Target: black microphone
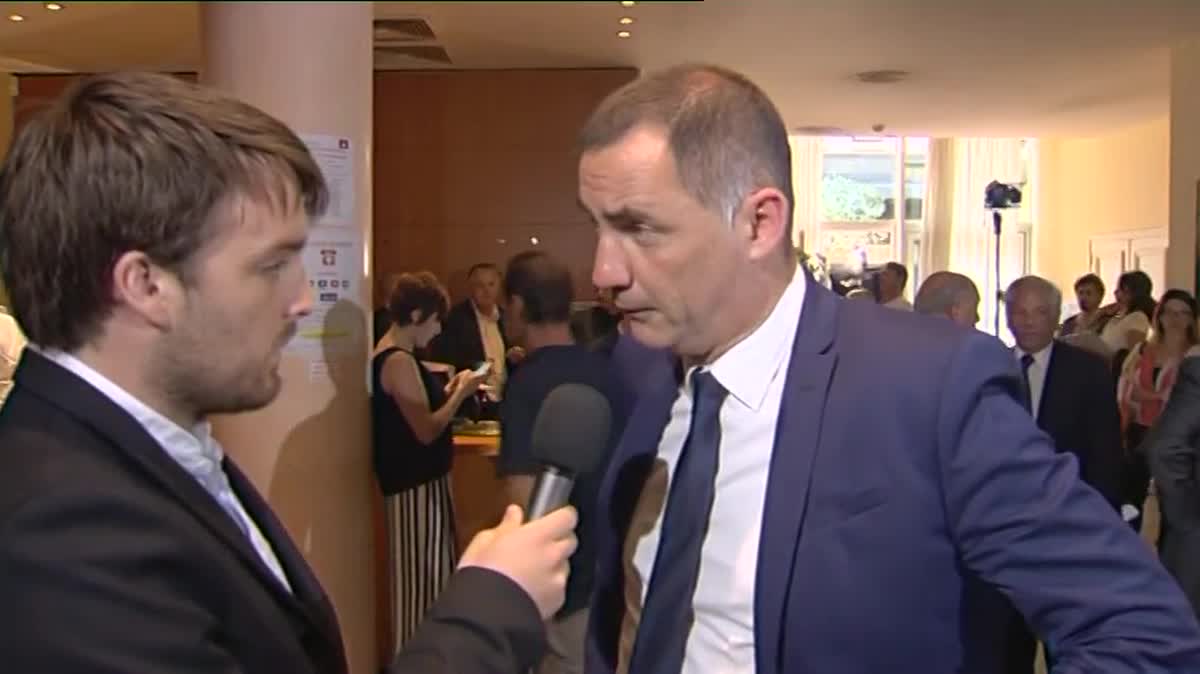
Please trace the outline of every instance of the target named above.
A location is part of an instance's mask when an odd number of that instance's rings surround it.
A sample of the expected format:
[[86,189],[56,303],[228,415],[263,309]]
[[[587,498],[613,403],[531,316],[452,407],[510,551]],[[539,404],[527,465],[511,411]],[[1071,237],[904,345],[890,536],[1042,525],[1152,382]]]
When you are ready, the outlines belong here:
[[606,397],[593,387],[575,383],[565,383],[554,388],[542,403],[533,426],[531,448],[532,457],[543,465],[543,471],[537,476],[525,513],[525,521],[531,521],[567,505],[576,477],[597,468],[607,448],[611,424],[612,410]]

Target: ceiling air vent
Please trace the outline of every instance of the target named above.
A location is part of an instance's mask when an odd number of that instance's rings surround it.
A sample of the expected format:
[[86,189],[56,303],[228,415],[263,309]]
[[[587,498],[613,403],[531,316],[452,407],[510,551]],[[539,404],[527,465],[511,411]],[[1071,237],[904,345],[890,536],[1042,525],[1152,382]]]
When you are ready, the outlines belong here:
[[854,74],[854,78],[863,83],[870,84],[890,84],[899,82],[905,80],[910,75],[909,71],[890,69],[881,69],[858,72]]
[[374,60],[376,70],[408,70],[444,67],[452,64],[449,54],[443,46],[438,43],[437,36],[425,20],[417,18],[379,19],[374,22]]
[[811,136],[844,136],[851,135],[846,130],[838,127],[826,126],[809,125],[807,126],[797,126],[792,129],[792,135]]
[[415,42],[432,41],[436,38],[428,23],[421,19],[382,19],[374,21],[374,39],[376,44],[395,42]]

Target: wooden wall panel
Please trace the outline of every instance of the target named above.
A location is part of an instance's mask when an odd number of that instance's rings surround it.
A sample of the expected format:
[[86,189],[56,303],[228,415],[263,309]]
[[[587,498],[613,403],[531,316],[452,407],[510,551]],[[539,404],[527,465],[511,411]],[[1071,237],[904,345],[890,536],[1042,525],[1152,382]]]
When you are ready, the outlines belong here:
[[377,277],[389,272],[428,269],[445,281],[456,299],[465,295],[465,273],[473,263],[487,261],[502,264],[512,255],[532,247],[531,237],[537,237],[538,246],[565,260],[574,270],[577,293],[581,298],[591,297],[590,270],[595,243],[591,224],[577,205],[575,136],[589,113],[605,95],[636,76],[632,69],[376,73],[375,100],[375,217],[374,250]]

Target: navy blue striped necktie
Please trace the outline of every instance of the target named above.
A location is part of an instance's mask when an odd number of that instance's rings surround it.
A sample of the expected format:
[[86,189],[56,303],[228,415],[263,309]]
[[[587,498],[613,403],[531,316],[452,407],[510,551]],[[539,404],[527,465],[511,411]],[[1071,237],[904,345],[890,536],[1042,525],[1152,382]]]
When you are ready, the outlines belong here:
[[683,666],[686,644],[694,619],[693,601],[701,560],[701,552],[708,528],[715,490],[721,432],[719,414],[727,392],[709,371],[697,371],[693,375],[693,408],[688,435],[669,482],[668,496],[660,530],[660,538],[628,669],[629,674],[679,674]]

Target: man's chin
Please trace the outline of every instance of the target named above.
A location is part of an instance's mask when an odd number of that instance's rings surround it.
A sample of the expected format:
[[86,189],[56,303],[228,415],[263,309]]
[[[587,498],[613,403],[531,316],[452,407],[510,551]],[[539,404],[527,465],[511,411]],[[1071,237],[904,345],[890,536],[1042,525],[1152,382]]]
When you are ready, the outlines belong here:
[[631,317],[628,324],[630,334],[637,341],[646,346],[654,348],[669,348],[675,346],[673,336],[652,322]]
[[256,411],[266,407],[279,397],[282,387],[282,378],[276,369],[271,372],[266,380],[262,382],[252,390],[247,390],[235,399],[230,401],[229,409],[223,410],[223,413],[232,414]]

